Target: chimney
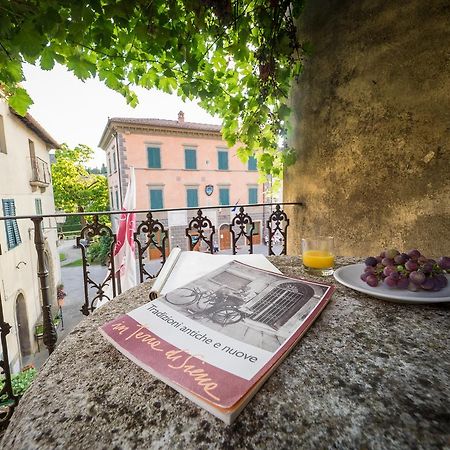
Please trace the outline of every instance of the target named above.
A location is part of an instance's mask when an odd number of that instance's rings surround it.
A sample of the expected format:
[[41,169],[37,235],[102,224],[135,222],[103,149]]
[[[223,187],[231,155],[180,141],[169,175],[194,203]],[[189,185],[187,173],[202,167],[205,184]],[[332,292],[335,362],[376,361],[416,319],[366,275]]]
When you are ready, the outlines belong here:
[[184,123],[184,112],[182,111],[181,110],[178,114],[178,123]]

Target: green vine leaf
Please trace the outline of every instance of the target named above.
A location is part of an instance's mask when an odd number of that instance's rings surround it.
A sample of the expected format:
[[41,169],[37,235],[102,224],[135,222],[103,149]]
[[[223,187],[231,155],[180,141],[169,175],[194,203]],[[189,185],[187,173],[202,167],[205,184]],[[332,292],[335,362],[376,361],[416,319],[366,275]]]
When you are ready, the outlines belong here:
[[287,101],[291,84],[302,71],[302,57],[313,50],[307,41],[301,45],[296,38],[296,19],[303,9],[303,0],[229,0],[201,2],[194,0],[138,0],[134,2],[107,0],[89,2],[41,0],[32,4],[26,1],[10,2],[0,15],[0,85],[9,98],[9,102],[21,114],[26,112],[32,101],[19,85],[23,78],[22,66],[25,61],[33,63],[38,61],[42,69],[51,70],[56,62],[64,65],[82,80],[96,76],[110,88],[122,94],[130,105],[135,106],[139,100],[133,90],[137,85],[148,89],[157,88],[168,93],[175,92],[185,100],[195,100],[208,112],[221,118],[223,136],[229,145],[241,144],[243,159],[255,154],[258,161],[258,169],[263,174],[280,175],[284,164],[290,163],[292,159],[289,152],[279,149],[279,143],[285,139],[291,111]]
[[19,115],[24,116],[26,115],[28,109],[33,103],[32,99],[24,88],[19,87],[14,89],[12,94],[8,97],[8,103]]

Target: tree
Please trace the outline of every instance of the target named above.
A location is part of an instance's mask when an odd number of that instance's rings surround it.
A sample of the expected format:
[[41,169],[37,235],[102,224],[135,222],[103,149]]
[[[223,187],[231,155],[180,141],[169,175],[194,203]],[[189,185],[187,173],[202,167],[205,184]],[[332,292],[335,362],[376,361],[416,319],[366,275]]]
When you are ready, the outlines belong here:
[[87,170],[89,174],[101,174],[106,176],[107,173],[106,166],[103,162],[101,168],[95,167],[92,168],[88,167],[85,169]]
[[26,61],[39,64],[42,69],[51,70],[56,62],[64,65],[82,80],[96,76],[109,87],[123,94],[132,106],[139,102],[131,87],[157,88],[169,93],[174,91],[184,99],[200,100],[199,104],[211,114],[220,116],[223,121],[223,135],[230,146],[238,142],[245,144],[237,151],[244,162],[253,153],[257,157],[259,171],[277,176],[281,174],[282,164],[291,162],[293,153],[287,148],[279,152],[280,139],[285,140],[290,110],[287,100],[291,81],[301,72],[303,55],[309,49],[307,44],[300,45],[296,37],[295,19],[302,9],[302,0],[152,0],[85,0],[24,0],[13,2],[0,0],[0,83],[9,98],[10,106],[23,115],[32,101],[26,92],[18,83],[23,80],[22,64]]
[[91,158],[93,154],[93,150],[87,146],[83,145],[78,145],[72,150],[64,143],[59,150],[57,149],[55,155],[56,161],[51,167],[55,204],[57,209],[69,212],[104,211],[108,209],[108,190],[106,177],[102,175],[90,174],[84,166]]

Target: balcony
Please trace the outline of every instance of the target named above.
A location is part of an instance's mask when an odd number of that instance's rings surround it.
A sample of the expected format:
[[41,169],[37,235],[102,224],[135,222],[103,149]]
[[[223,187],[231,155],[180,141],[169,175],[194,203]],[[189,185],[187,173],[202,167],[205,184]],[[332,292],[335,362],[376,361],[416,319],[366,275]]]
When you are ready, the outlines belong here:
[[[263,246],[272,261],[286,276],[305,277],[299,257],[286,256],[290,217],[301,217],[304,211],[302,203],[220,206],[220,218],[211,221],[219,207],[189,208],[170,210],[137,211],[136,231],[132,237],[136,245],[136,260],[140,284],[98,310],[71,333],[42,368],[38,376],[15,412],[19,399],[13,392],[8,360],[7,340],[10,336],[10,325],[4,317],[0,300],[0,365],[4,370],[3,404],[0,401],[0,433],[14,413],[13,420],[4,437],[3,448],[54,447],[56,442],[67,448],[76,448],[74,436],[80,437],[78,447],[95,448],[100,441],[108,449],[120,442],[122,447],[133,448],[150,447],[163,435],[168,447],[191,447],[190,442],[228,440],[232,448],[242,446],[243,440],[256,448],[268,435],[275,436],[271,443],[274,449],[281,438],[285,447],[316,446],[318,434],[324,429],[331,430],[324,438],[327,448],[337,441],[345,443],[344,447],[354,447],[354,433],[345,426],[360,422],[361,410],[365,412],[363,434],[367,429],[377,437],[393,433],[399,448],[409,448],[418,442],[425,447],[442,447],[448,428],[447,400],[450,396],[446,366],[449,351],[441,337],[446,335],[450,309],[438,305],[412,306],[387,303],[337,284],[333,298],[313,328],[252,401],[238,420],[234,433],[189,403],[120,356],[98,336],[98,326],[141,305],[148,297],[152,279],[157,275],[165,260],[168,247],[177,233],[184,241],[184,248],[192,250],[197,247],[206,252],[250,253]],[[110,255],[117,237],[107,220],[127,212],[116,211],[71,215],[86,216],[87,221],[76,238],[82,259],[84,297],[79,304],[84,315],[90,315],[106,294],[106,282],[112,284],[114,296],[120,293],[120,285],[114,278],[114,263],[97,276],[87,260],[87,250],[96,236],[110,236]],[[15,220],[32,221],[38,260],[37,273],[42,294],[43,340],[50,354],[56,348],[57,336],[51,314],[48,273],[44,256],[43,216],[16,216]],[[176,230],[169,226],[169,213],[185,213],[188,218],[187,226],[178,224]],[[337,267],[358,262],[360,258],[337,258]],[[223,221],[225,209],[229,211],[229,223]],[[261,220],[259,229],[254,225],[258,220],[258,207]],[[57,214],[50,216],[58,219],[69,215]],[[392,417],[398,417],[393,429]],[[304,423],[309,423],[306,436]],[[405,343],[412,343],[405,352]]]
[[[143,283],[156,277],[164,264],[171,248],[178,246],[186,250],[196,250],[213,254],[263,253],[267,255],[285,255],[287,251],[287,244],[289,221],[287,214],[283,209],[286,204],[289,211],[302,207],[302,203],[284,203],[276,204],[267,203],[237,206],[210,206],[202,208],[189,208],[133,211],[136,215],[136,231],[132,237],[134,241],[138,283]],[[36,276],[41,290],[43,325],[43,343],[51,354],[59,340],[52,320],[55,312],[51,310],[57,299],[51,298],[50,279],[44,251],[43,218],[55,218],[57,222],[63,221],[69,216],[84,216],[85,224],[75,237],[81,260],[82,270],[79,281],[83,288],[83,298],[79,298],[79,308],[83,315],[90,315],[96,308],[97,303],[107,299],[107,286],[112,288],[112,298],[121,293],[120,283],[115,277],[114,258],[110,258],[117,240],[117,235],[111,223],[127,211],[103,212],[47,215],[43,216],[14,216],[14,220],[27,222],[34,227],[34,241],[38,257],[38,264]],[[6,335],[10,334],[11,319],[4,317],[0,300],[0,335],[1,339],[0,352],[0,366],[5,368],[6,387],[2,394],[7,394],[8,400],[6,405],[0,401],[0,430],[2,423],[2,414],[6,415],[3,422],[8,422],[18,400],[12,392]],[[107,237],[109,266],[93,267],[89,261],[89,247],[99,237]],[[50,185],[50,176],[47,163],[37,157],[32,159],[33,175],[31,185],[42,189]],[[4,220],[13,217],[0,217],[0,223]],[[5,414],[5,407],[9,410]]]
[[34,156],[35,157],[31,157],[31,165],[32,171],[30,183],[34,191],[38,188],[40,188],[42,193],[50,185],[51,181],[51,177],[49,169],[49,166],[47,162],[38,157]]

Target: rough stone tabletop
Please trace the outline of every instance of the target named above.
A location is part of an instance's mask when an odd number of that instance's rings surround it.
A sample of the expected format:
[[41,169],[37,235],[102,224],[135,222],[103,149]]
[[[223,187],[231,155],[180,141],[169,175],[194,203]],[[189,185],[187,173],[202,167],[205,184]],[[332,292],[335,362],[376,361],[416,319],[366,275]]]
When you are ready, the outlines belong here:
[[[450,448],[450,304],[427,306],[394,304],[375,299],[339,285],[328,306],[288,357],[272,375],[231,426],[226,425],[134,364],[103,339],[97,329],[100,325],[144,303],[148,297],[150,283],[144,283],[119,297],[84,320],[64,340],[47,361],[15,412],[0,449],[71,449],[246,448],[312,448],[433,449]],[[298,257],[277,257],[271,259],[286,275],[303,276],[300,261]],[[357,262],[349,258],[340,258],[338,265]]]

